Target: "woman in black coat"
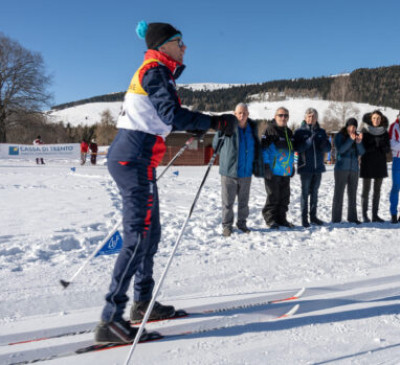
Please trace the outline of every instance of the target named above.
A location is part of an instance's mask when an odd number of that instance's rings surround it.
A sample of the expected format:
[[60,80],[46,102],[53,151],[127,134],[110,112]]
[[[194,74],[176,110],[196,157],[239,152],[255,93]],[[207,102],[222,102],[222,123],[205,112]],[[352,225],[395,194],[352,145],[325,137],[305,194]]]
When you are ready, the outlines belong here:
[[378,110],[370,113],[365,114],[363,118],[363,126],[362,130],[363,136],[363,142],[366,152],[361,158],[360,173],[360,177],[363,178],[362,201],[362,212],[364,222],[370,222],[368,215],[368,206],[369,194],[372,179],[374,179],[373,197],[372,204],[372,222],[381,222],[385,221],[378,216],[381,186],[384,178],[388,176],[386,155],[390,150],[390,142],[389,135],[387,131],[388,125],[388,119]]

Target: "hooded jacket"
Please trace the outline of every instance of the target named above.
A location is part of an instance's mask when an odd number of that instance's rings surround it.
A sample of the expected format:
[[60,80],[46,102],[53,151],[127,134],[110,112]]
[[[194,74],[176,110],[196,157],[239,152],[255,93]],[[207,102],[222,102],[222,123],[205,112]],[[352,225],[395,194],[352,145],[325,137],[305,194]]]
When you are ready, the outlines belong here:
[[387,167],[387,160],[386,156],[390,151],[390,141],[388,131],[387,133],[388,122],[387,118],[383,116],[380,127],[373,127],[371,119],[372,113],[368,113],[363,116],[363,123],[361,127],[361,131],[363,134],[363,145],[365,149],[365,154],[362,154],[360,168],[360,178],[383,178],[388,176]]
[[298,172],[301,176],[302,173],[321,173],[326,171],[324,161],[324,153],[331,151],[331,145],[324,129],[320,128],[318,121],[315,125],[309,125],[304,121],[303,121],[300,128],[295,131],[294,138],[294,144],[295,150],[299,153],[298,160]]

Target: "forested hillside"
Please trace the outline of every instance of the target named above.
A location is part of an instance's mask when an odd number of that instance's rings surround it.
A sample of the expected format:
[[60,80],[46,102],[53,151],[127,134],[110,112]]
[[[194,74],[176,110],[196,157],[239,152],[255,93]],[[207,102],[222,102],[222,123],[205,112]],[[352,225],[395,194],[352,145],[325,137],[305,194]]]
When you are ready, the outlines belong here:
[[[245,101],[247,102],[259,99],[267,101],[283,100],[288,97],[316,97],[326,100],[352,101],[362,103],[368,103],[374,105],[380,105],[400,109],[400,66],[391,66],[371,69],[362,68],[345,75],[341,75],[337,77],[323,77],[307,79],[279,80],[233,87],[215,90],[192,90],[186,87],[179,88],[179,95],[184,105],[188,105],[200,111],[221,111],[232,110],[237,103]],[[58,110],[93,102],[105,102],[122,101],[125,92],[119,92],[111,94],[102,95],[52,107]],[[337,82],[338,78],[342,82]]]

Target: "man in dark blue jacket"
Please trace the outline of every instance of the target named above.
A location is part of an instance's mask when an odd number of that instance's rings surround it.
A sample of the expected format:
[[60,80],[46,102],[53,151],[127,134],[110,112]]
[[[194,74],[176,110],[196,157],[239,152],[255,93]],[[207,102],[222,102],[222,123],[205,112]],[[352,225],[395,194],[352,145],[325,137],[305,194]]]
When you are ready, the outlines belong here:
[[[222,201],[222,216],[223,236],[229,237],[233,230],[233,223],[234,219],[233,206],[237,195],[238,201],[237,228],[246,234],[250,232],[247,226],[247,220],[249,213],[249,209],[248,205],[249,199],[251,180],[252,175],[257,163],[260,165],[261,150],[259,140],[257,134],[257,124],[248,118],[249,114],[247,104],[241,103],[235,107],[235,115],[238,120],[238,125],[231,136],[225,136],[223,145],[219,154],[219,171],[221,175]],[[213,149],[217,145],[221,132],[218,132],[215,136],[213,142]]]
[[318,121],[318,114],[316,110],[312,108],[307,108],[305,115],[305,119],[302,123],[300,128],[296,130],[294,135],[295,145],[295,150],[299,153],[298,162],[298,174],[300,175],[302,192],[301,200],[302,218],[302,225],[305,227],[310,227],[308,216],[308,201],[310,196],[310,222],[317,225],[322,225],[323,223],[317,216],[318,191],[321,181],[321,175],[325,171],[324,158],[324,154],[331,150],[331,145],[324,129],[320,128]]
[[[231,135],[237,121],[233,115],[210,116],[181,107],[176,90],[175,81],[184,69],[183,60],[186,47],[182,40],[182,33],[169,24],[140,22],[137,29],[138,36],[146,40],[147,48],[144,61],[134,75],[124,100],[117,124],[119,131],[108,152],[108,169],[122,194],[124,243],[115,264],[111,283],[99,324],[95,332],[95,341],[106,343],[128,343],[134,341],[138,330],[122,317],[129,298],[127,294],[132,278],[135,277],[134,290],[134,301],[130,314],[131,321],[141,321],[151,300],[154,285],[153,272],[154,260],[161,234],[158,194],[156,180],[156,168],[162,159],[166,149],[165,138],[172,130],[206,130],[211,128],[227,135]],[[176,308],[156,302],[148,319],[155,320],[174,316]]]

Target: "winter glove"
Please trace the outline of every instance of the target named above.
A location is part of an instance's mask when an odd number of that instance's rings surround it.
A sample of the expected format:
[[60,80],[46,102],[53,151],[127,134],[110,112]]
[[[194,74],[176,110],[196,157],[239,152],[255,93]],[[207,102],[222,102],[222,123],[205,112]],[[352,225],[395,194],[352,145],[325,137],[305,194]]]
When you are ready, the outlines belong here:
[[261,142],[261,146],[264,148],[266,148],[273,143],[277,142],[279,140],[279,136],[274,134],[266,134],[262,136]]
[[237,119],[234,115],[230,114],[224,114],[216,116],[211,116],[211,123],[210,127],[215,130],[220,132],[226,136],[232,136],[233,133],[237,124]]
[[186,131],[189,135],[190,134],[194,137],[201,140],[206,132],[205,130],[188,130]]
[[267,180],[272,180],[273,174],[269,164],[265,164],[264,167],[264,178]]

